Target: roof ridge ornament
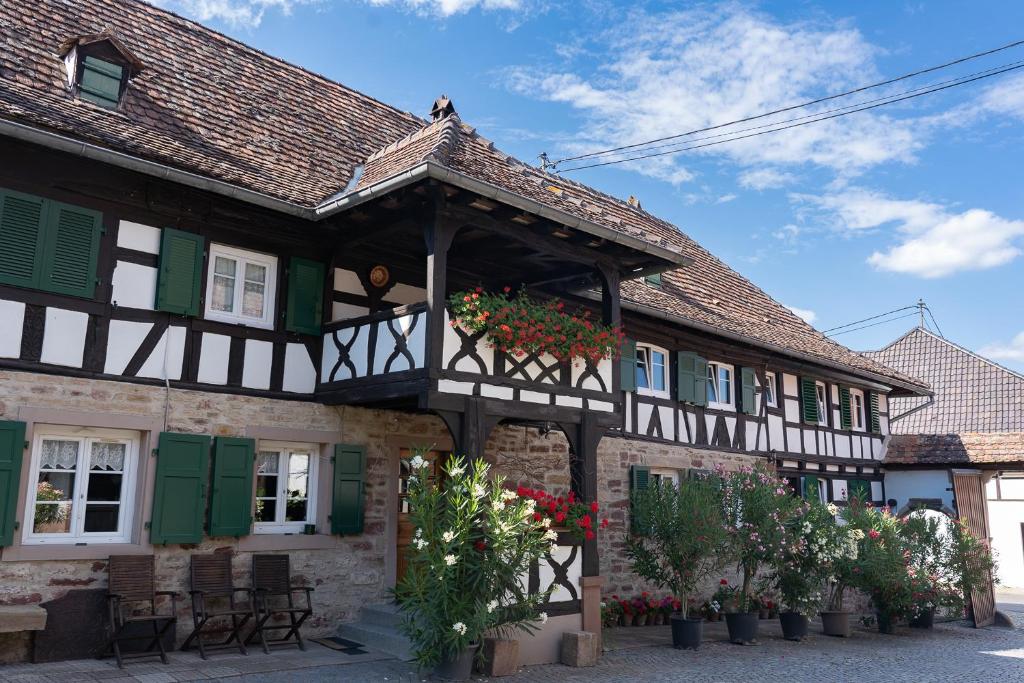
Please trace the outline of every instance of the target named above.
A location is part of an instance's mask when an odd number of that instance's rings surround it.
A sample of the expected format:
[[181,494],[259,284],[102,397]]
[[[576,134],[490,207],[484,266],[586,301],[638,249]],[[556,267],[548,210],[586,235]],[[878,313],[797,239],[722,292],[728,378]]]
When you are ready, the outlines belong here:
[[432,106],[430,113],[432,121],[438,121],[456,113],[453,102],[444,94],[443,94],[435,100]]

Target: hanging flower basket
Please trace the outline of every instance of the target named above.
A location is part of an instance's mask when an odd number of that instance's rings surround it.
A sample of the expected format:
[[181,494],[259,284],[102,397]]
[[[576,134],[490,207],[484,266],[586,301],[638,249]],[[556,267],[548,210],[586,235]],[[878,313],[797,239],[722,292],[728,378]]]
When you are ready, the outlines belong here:
[[590,360],[595,363],[618,355],[622,334],[621,330],[593,320],[589,311],[570,313],[563,302],[556,299],[541,301],[535,300],[522,291],[512,296],[510,287],[505,287],[501,293],[487,292],[479,286],[473,290],[460,291],[451,295],[448,302],[451,316],[451,324],[471,333],[484,333],[489,344],[501,351],[521,357],[533,353],[547,353],[559,361]]

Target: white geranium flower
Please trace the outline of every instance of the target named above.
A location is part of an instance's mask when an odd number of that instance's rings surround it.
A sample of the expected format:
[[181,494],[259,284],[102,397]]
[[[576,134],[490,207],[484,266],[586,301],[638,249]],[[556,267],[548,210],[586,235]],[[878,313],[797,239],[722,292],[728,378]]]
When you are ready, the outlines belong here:
[[462,622],[457,622],[452,626],[453,630],[461,635],[463,635],[466,633],[467,629],[466,625]]
[[442,533],[442,538],[444,542],[449,543],[453,541],[455,537],[455,533],[450,530]]
[[444,557],[445,564],[449,566],[454,566],[457,562],[456,556],[452,554],[449,554]]
[[548,616],[546,612],[540,612],[538,616],[541,624],[545,624],[548,620]]

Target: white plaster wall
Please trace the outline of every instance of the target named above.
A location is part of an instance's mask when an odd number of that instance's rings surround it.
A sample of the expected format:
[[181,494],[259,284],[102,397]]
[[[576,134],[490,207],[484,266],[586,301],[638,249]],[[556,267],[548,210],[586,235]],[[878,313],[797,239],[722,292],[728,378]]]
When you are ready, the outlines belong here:
[[0,300],[0,320],[2,324],[0,328],[0,357],[13,358],[20,358],[22,335],[24,323],[25,304],[20,302]]
[[815,430],[802,428],[804,446],[809,454],[819,454],[818,450],[817,433]]
[[123,220],[119,222],[117,242],[117,246],[138,251],[154,254],[158,254],[160,247],[161,230],[158,228]]
[[788,452],[795,453],[802,453],[801,439],[802,429],[786,426],[786,441],[788,445]]
[[786,421],[789,422],[799,423],[801,420],[800,410],[798,401],[791,399],[786,399],[784,402],[784,408]]
[[197,382],[224,386],[227,382],[231,340],[229,336],[203,332],[201,340],[201,352],[199,366],[197,372]]
[[78,368],[82,368],[85,339],[89,317],[87,313],[47,307],[45,317],[45,328],[40,362]]
[[361,295],[365,295],[366,292],[358,275],[353,271],[345,269],[336,268],[334,274],[334,290],[337,291]]
[[726,416],[725,421],[729,438],[729,445],[735,443],[735,436],[737,420],[736,418],[730,416]]
[[405,305],[423,302],[427,300],[427,293],[425,288],[412,286],[401,283],[397,283],[387,293],[384,298],[388,302]]
[[1024,524],[1024,500],[989,500],[988,505],[992,543],[998,564],[997,573],[1002,587],[1013,588],[1024,588],[1024,541],[1022,541],[1022,524]]
[[796,396],[798,395],[798,383],[797,378],[795,375],[783,373],[782,378],[783,393],[787,395]]
[[896,470],[886,472],[884,477],[886,495],[887,499],[895,499],[897,510],[902,509],[911,498],[940,498],[945,506],[952,509],[953,499],[952,491],[948,490],[952,486],[946,470]]
[[304,344],[290,343],[286,345],[282,386],[282,391],[310,394],[314,392],[316,380],[316,371],[313,363]]
[[784,450],[785,441],[784,434],[784,425],[781,417],[773,415],[768,415],[768,431],[770,438],[770,442],[773,448],[781,452]]
[[332,321],[345,320],[368,315],[369,311],[367,307],[354,305],[341,302],[332,302]]
[[[163,379],[166,377],[173,380],[180,379],[183,365],[186,327],[170,325],[136,375],[142,377]],[[167,355],[165,363],[165,351]]]
[[121,307],[151,310],[155,309],[157,278],[158,269],[125,261],[118,261],[113,272],[112,283],[112,302]]
[[658,410],[664,438],[670,440],[675,440],[674,420],[673,415],[674,411],[671,407],[663,406],[659,406]]
[[250,388],[266,390],[270,388],[270,381],[273,350],[273,343],[265,341],[248,339],[245,344],[242,377],[242,386]]
[[125,368],[152,327],[152,323],[116,320],[111,320],[109,329],[104,371],[105,373],[119,375],[123,373]]

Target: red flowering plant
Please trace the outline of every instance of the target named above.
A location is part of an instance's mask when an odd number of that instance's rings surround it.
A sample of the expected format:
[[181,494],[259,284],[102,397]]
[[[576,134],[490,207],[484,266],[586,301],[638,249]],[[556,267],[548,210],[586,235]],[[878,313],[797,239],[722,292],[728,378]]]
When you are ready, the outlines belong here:
[[598,520],[600,506],[596,501],[588,503],[578,500],[573,492],[563,495],[554,495],[539,489],[532,489],[519,485],[515,491],[519,498],[534,501],[534,520],[548,527],[558,527],[565,528],[580,541],[596,539],[596,530],[605,528],[610,524],[606,518]]
[[448,301],[452,324],[472,333],[485,333],[488,342],[501,351],[521,357],[531,353],[546,353],[561,361],[588,359],[595,362],[615,356],[618,352],[623,334],[619,328],[606,325],[592,319],[589,310],[568,312],[564,303],[555,299],[544,301],[535,300],[520,289],[513,297],[511,288],[506,286],[501,293],[487,292],[481,287],[452,294]]

